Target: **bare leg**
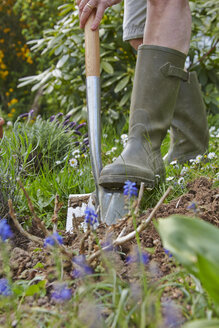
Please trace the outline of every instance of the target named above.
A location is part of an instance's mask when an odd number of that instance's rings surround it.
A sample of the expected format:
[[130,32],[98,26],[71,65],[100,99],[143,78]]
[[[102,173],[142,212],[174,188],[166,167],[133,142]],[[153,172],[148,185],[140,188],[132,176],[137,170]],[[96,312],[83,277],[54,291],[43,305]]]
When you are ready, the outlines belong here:
[[145,29],[144,34],[143,44],[152,45],[156,45],[171,48],[179,51],[183,53],[187,54],[189,49],[190,44],[191,28],[191,15],[188,0],[148,0],[147,7],[147,16]]
[[137,50],[140,45],[143,44],[143,38],[139,38],[137,39],[133,39],[129,40],[130,45],[136,50]]

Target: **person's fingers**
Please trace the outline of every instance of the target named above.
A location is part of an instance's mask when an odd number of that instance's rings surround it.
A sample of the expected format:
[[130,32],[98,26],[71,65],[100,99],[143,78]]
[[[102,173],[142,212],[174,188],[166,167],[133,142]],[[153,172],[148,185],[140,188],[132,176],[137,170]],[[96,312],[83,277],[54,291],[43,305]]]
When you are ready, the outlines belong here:
[[91,27],[91,28],[94,32],[98,27],[103,16],[106,8],[107,8],[104,4],[100,4],[97,8],[97,9],[94,21]]
[[80,0],[79,7],[79,19],[81,15],[84,8],[87,4],[89,0]]
[[[85,6],[83,2],[82,6],[80,3],[80,5],[82,9],[81,10],[79,6],[79,9],[80,25],[81,28],[84,28],[86,22],[91,13],[96,6],[97,5],[97,1],[95,0],[90,0],[88,1],[87,2]],[[84,1],[86,0],[81,0]]]

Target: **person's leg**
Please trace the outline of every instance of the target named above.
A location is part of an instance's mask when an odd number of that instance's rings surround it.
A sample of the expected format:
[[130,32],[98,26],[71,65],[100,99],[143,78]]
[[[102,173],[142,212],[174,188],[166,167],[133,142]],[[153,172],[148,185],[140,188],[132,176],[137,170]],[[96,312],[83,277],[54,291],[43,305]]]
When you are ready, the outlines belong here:
[[143,44],[152,45],[156,45],[166,47],[177,50],[183,53],[187,54],[190,46],[191,26],[191,14],[188,0],[148,0],[147,5],[147,16],[145,29],[144,33]]
[[[120,188],[127,179],[139,183],[144,182],[146,187],[150,188],[154,186],[156,181],[156,175],[158,175],[163,179],[165,175],[164,163],[162,159],[160,150],[161,144],[171,123],[172,118],[181,80],[188,80],[188,73],[184,71],[184,66],[186,54],[176,49],[167,47],[163,39],[162,45],[157,45],[155,41],[151,38],[153,44],[144,44],[139,47],[131,102],[129,129],[129,138],[126,146],[122,153],[113,164],[107,166],[102,170],[99,181],[101,185],[105,187]],[[174,6],[177,15],[178,15],[180,4],[186,0],[173,0],[178,2],[178,6]],[[150,32],[151,27],[146,25],[145,35],[147,35],[147,28]],[[170,25],[170,37],[173,29]],[[157,19],[158,15],[157,13],[153,19]],[[152,10],[149,15],[155,14]],[[164,14],[169,15],[164,9]],[[156,11],[160,12],[158,6]],[[162,2],[155,1],[157,4]],[[174,10],[171,14],[174,15]],[[161,23],[160,28],[163,28]],[[166,3],[168,1],[162,0]]]
[[[206,116],[206,112],[200,88],[196,74],[193,71],[190,75],[190,78],[188,82],[181,81],[180,85],[180,89],[174,111],[174,115],[171,123],[170,130],[171,144],[168,153],[165,157],[165,162],[169,163],[174,160],[177,160],[182,163],[194,158],[198,155],[206,152],[208,148],[208,141],[209,137],[207,120]],[[146,2],[143,0],[139,0],[135,2],[135,14],[133,14],[132,0],[125,0],[123,31],[124,41],[128,41],[136,51],[143,42],[144,26],[141,21],[146,21]],[[139,28],[137,30],[138,22],[141,23]],[[190,21],[189,14],[187,19]],[[149,6],[149,12],[150,10],[150,4]],[[189,30],[187,32],[189,35]]]

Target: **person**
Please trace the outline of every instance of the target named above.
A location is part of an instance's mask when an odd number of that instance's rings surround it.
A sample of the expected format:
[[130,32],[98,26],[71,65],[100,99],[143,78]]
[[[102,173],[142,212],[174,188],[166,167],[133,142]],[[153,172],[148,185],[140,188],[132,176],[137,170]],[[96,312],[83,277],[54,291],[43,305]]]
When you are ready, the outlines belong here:
[[[209,138],[205,107],[203,102],[197,77],[195,72],[190,73],[185,70],[184,66],[190,45],[192,19],[188,0],[140,0],[125,0],[123,30],[123,38],[131,44],[137,51],[137,60],[131,100],[128,141],[121,155],[111,164],[104,167],[101,173],[99,181],[100,185],[107,188],[120,188],[127,179],[138,184],[145,182],[146,188],[153,188],[158,180],[165,179],[164,159],[169,164],[173,159],[183,163],[207,151]],[[83,29],[92,10],[96,7],[96,13],[91,29],[96,31],[105,11],[109,7],[120,2],[120,0],[77,0],[79,11],[80,27]],[[171,136],[170,147],[168,153],[163,160],[161,153],[161,145],[169,127]]]

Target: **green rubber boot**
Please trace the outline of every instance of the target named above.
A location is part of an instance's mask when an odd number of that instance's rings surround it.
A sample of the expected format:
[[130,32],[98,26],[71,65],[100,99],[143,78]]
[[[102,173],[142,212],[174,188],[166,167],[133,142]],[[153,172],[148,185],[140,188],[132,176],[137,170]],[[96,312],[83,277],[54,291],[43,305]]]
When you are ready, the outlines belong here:
[[183,70],[186,56],[179,51],[159,46],[143,45],[139,47],[131,103],[129,129],[129,136],[127,144],[120,156],[111,164],[104,167],[100,175],[99,184],[104,187],[109,188],[121,188],[127,180],[135,182],[139,185],[143,181],[147,188],[153,188],[156,180],[156,174],[163,178],[165,177],[165,170],[163,161],[160,150],[161,144],[171,123],[181,80],[187,81],[188,77],[188,73]]
[[181,82],[180,88],[176,105],[174,110],[174,114],[170,129],[170,138],[171,136],[170,147],[168,153],[164,158],[165,162],[169,163],[176,160],[180,163],[183,163],[191,159],[194,159],[197,155],[205,153],[208,148],[209,136],[206,112],[196,72],[191,72],[187,82]]

